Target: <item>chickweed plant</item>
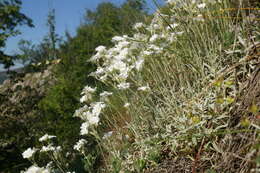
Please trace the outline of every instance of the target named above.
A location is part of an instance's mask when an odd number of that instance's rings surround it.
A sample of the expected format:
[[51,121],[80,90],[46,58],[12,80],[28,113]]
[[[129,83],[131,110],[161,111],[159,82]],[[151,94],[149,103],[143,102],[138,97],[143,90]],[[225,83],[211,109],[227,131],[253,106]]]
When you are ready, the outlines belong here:
[[[135,31],[133,36],[116,36],[112,39],[115,47],[107,48],[102,45],[96,48],[96,54],[89,60],[97,65],[97,70],[90,75],[103,82],[107,89],[97,94],[97,89],[87,86],[83,89],[81,101],[83,106],[75,112],[75,116],[83,120],[80,133],[81,138],[74,148],[87,160],[87,154],[84,147],[88,142],[85,137],[92,136],[97,140],[103,158],[100,172],[114,172],[118,173],[129,172],[152,172],[156,169],[166,160],[172,160],[176,168],[171,171],[184,170],[188,172],[204,171],[219,172],[242,172],[259,171],[260,162],[255,159],[260,158],[259,147],[259,121],[255,121],[247,115],[239,119],[238,123],[231,125],[234,110],[239,103],[238,101],[245,83],[259,66],[259,53],[252,53],[252,49],[259,43],[259,20],[245,13],[242,5],[236,9],[231,7],[228,1],[222,0],[168,0],[166,6],[156,11],[150,24],[138,23],[133,27]],[[259,112],[259,103],[254,103],[248,110],[256,116]],[[176,162],[180,158],[185,158],[186,164]],[[235,153],[236,145],[240,150]]]

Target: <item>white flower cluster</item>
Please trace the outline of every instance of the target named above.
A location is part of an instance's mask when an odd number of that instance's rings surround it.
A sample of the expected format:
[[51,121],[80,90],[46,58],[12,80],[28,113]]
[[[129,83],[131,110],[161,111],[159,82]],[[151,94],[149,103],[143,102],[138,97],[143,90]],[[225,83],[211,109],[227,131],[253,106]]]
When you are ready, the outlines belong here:
[[88,129],[89,127],[94,125],[98,125],[99,121],[100,121],[100,117],[99,117],[101,113],[103,108],[106,106],[104,102],[93,102],[95,103],[91,103],[90,106],[86,105],[83,107],[77,110],[76,111],[74,115],[76,117],[77,117],[81,118],[84,122],[81,126],[81,135],[87,135],[88,133]]
[[92,73],[92,75],[97,76],[98,76],[100,80],[105,81],[109,77],[112,75],[116,80],[121,81],[126,81],[124,80],[128,77],[129,71],[133,68],[134,68],[133,64],[129,60],[129,54],[131,53],[131,49],[133,48],[129,41],[127,36],[126,36],[121,37],[117,36],[112,39],[113,42],[117,43],[117,45],[109,50],[105,50],[97,48],[96,50],[98,51],[97,54],[92,57],[91,60],[99,64],[100,65],[96,72]]
[[[50,141],[47,140],[51,139],[56,138],[56,136],[46,134],[40,138],[39,139],[40,142],[44,142],[45,141],[50,142],[47,146],[42,146],[42,148],[41,149],[33,148],[29,148],[22,153],[23,158],[28,159],[30,159],[37,151],[42,152],[51,152],[56,153],[61,151],[62,150],[61,146],[54,146]],[[51,162],[45,167],[47,168],[42,168],[35,165],[33,165],[27,169],[24,173],[49,173],[51,172],[51,168],[50,166],[52,162]]]
[[[106,106],[107,105],[103,102],[102,101],[98,102],[93,102],[88,105],[87,104],[75,111],[74,116],[74,117],[78,117],[82,119],[84,121],[81,125],[80,130],[80,135],[88,135],[89,133],[89,128],[95,126],[97,126],[100,120],[100,115],[102,111]],[[85,103],[91,102],[92,96],[93,92],[94,94],[96,90],[96,88],[92,88],[88,86],[86,86],[83,90],[84,98],[84,102],[87,102]],[[76,150],[80,152],[84,152],[84,145],[88,142],[84,139],[80,139],[74,146],[74,150]],[[104,92],[100,93],[100,100],[105,99],[113,94],[112,92],[102,91]],[[101,46],[96,49],[100,51],[101,51],[105,49]]]
[[[158,55],[168,48],[172,43],[176,41],[177,37],[183,33],[177,30],[179,25],[173,21],[167,28],[161,18],[159,12],[156,12],[150,25],[146,25],[142,23],[135,24],[134,28],[137,32],[131,37],[126,35],[113,37],[112,40],[114,47],[108,49],[101,45],[96,48],[96,54],[89,60],[97,65],[96,71],[90,74],[101,81],[111,83],[119,90],[125,90],[130,88],[131,84],[128,80],[131,75],[142,70],[146,58],[152,55]],[[84,106],[75,111],[74,116],[80,118],[84,121],[80,128],[80,135],[88,135],[91,127],[97,126],[100,120],[100,115],[104,107],[106,106],[104,102],[109,95],[110,97],[113,93],[105,91],[100,94],[100,101],[91,103],[93,94],[97,89],[86,86],[83,90],[80,102],[85,104]],[[149,91],[150,87],[148,85],[137,88],[138,91]],[[82,139],[73,147],[79,150],[83,146]],[[127,103],[123,106],[126,108],[131,104]]]
[[28,159],[32,157],[33,155],[37,150],[38,149],[33,148],[29,148],[22,153],[23,158],[24,158]]
[[96,90],[96,88],[92,88],[88,86],[86,86],[83,90],[81,94],[83,95],[80,100],[81,103],[91,101],[92,97],[92,95]]
[[84,148],[84,145],[88,142],[84,139],[80,139],[74,146],[74,148],[73,146],[74,150],[76,150],[81,152]]
[[107,49],[103,46],[96,47],[96,54],[89,60],[97,65],[97,70],[90,74],[99,80],[105,82],[113,82],[114,86],[121,90],[129,89],[130,83],[126,81],[129,79],[130,75],[141,70],[142,70],[146,58],[153,54],[158,55],[171,46],[173,42],[176,42],[178,36],[184,32],[177,31],[178,27],[178,24],[174,22],[170,23],[168,27],[165,24],[160,16],[159,12],[156,12],[150,25],[146,25],[142,23],[137,23],[134,27],[136,33],[131,37],[125,35],[123,36],[114,36],[111,41],[115,43],[114,47]]
[[61,147],[59,146],[56,147],[51,144],[50,144],[46,146],[43,146],[41,150],[39,151],[42,152],[47,152],[52,151],[53,152],[57,152],[61,151]]
[[[93,94],[95,93],[96,89],[97,88],[92,88],[88,86],[86,86],[83,90],[81,94],[82,94],[82,96],[80,100],[81,103],[89,103],[90,106],[87,105],[87,104],[75,111],[74,116],[74,117],[78,117],[82,119],[85,122],[81,124],[80,130],[80,134],[83,135],[87,135],[89,132],[89,128],[92,126],[97,126],[100,120],[100,117],[99,117],[103,108],[106,106],[104,102],[95,102],[91,103]],[[105,91],[100,94],[100,98],[106,98],[113,94],[110,92]],[[103,46],[99,46],[96,50],[101,52],[104,51],[105,48]]]
[[[81,124],[80,133],[82,135],[87,135],[89,132],[89,128],[94,125],[94,126],[98,125],[99,121],[100,121],[100,117],[99,117],[103,108],[106,106],[104,102],[92,102],[94,103],[90,103],[90,106],[86,105],[75,111],[74,116],[74,117],[78,117],[82,119],[85,122]],[[92,88],[88,86],[86,86],[83,90],[81,94],[83,94],[82,98],[80,100],[83,104],[83,102],[87,103],[91,102],[93,93],[95,93],[96,89],[97,88]],[[100,94],[101,99],[102,98],[105,98],[113,94],[110,92],[104,91],[104,92]],[[96,50],[102,51],[103,49],[103,47],[101,46]]]
[[[112,41],[115,45],[109,49],[101,45],[96,48],[96,54],[90,58],[90,61],[96,65],[97,67],[96,71],[91,73],[90,75],[103,82],[110,85],[111,84],[119,90],[128,90],[131,86],[131,89],[137,87],[137,92],[147,92],[152,90],[148,84],[140,84],[136,85],[131,81],[135,81],[137,75],[143,68],[148,58],[158,58],[165,53],[169,52],[184,32],[181,29],[181,24],[176,23],[176,19],[171,16],[162,14],[158,11],[154,15],[153,19],[149,25],[138,23],[134,25],[135,33],[133,36],[129,36],[125,35],[112,37]],[[80,118],[84,121],[80,128],[80,134],[85,135],[89,134],[90,128],[94,126],[97,126],[100,120],[100,115],[102,111],[106,106],[105,102],[107,97],[112,95],[113,93],[105,91],[99,95],[101,100],[91,103],[92,95],[96,92],[96,88],[92,88],[87,86],[83,89],[81,102],[86,104],[75,112],[74,116]],[[185,6],[190,4],[196,10],[196,15],[200,15],[201,11],[207,7],[203,0],[198,1],[194,0],[168,0],[169,5]],[[74,146],[74,150],[82,151],[83,147],[86,142],[85,139],[80,139]],[[103,139],[105,139],[112,135],[112,131],[104,135]],[[130,103],[126,102],[124,106],[127,110],[130,106]],[[198,20],[202,20],[204,16],[198,16]],[[165,17],[168,22],[166,23],[162,16]]]
[[47,168],[41,167],[35,166],[37,165],[33,165],[26,170],[27,171],[22,171],[22,173],[51,173],[51,171]]

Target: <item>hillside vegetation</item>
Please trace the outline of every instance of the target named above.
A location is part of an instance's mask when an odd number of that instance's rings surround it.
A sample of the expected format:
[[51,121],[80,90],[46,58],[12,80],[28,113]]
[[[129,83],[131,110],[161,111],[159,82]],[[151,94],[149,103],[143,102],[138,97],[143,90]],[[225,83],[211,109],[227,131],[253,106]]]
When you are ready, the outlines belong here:
[[[0,172],[19,172],[30,166],[30,161],[21,154],[29,147],[35,146],[39,147],[42,145],[38,139],[46,133],[52,134],[56,134],[55,143],[63,148],[62,156],[67,167],[77,172],[85,172],[86,169],[96,169],[99,164],[100,152],[92,148],[93,161],[89,164],[89,168],[84,168],[85,162],[73,148],[73,146],[79,138],[78,134],[81,122],[73,116],[75,110],[80,107],[80,94],[83,87],[87,84],[92,86],[97,85],[102,86],[102,83],[87,75],[95,70],[95,65],[87,61],[93,54],[97,46],[101,44],[108,46],[112,46],[111,38],[115,35],[122,34],[131,34],[132,29],[130,26],[139,21],[144,21],[147,14],[144,9],[144,1],[128,0],[120,6],[110,3],[100,3],[96,10],[86,10],[82,23],[77,29],[75,37],[66,32],[66,38],[62,38],[55,32],[55,11],[51,10],[47,18],[47,24],[49,31],[37,46],[26,40],[21,40],[19,43],[20,54],[11,58],[16,58],[26,65],[23,73],[12,75],[10,80],[5,81],[3,85],[0,85]],[[1,8],[12,8],[20,9],[19,5],[22,1],[16,0],[14,5],[13,0],[7,0],[0,4]],[[42,152],[40,156],[35,157],[34,161],[41,165],[45,165],[50,161],[47,153]],[[95,140],[90,139],[93,143],[95,146]]]
[[[259,3],[255,1],[245,1],[237,2],[225,0],[168,0],[166,5],[160,8],[153,14],[151,19],[143,10],[142,5],[134,4],[136,15],[140,15],[130,30],[127,26],[125,15],[112,6],[109,7],[111,16],[120,16],[117,21],[122,25],[116,24],[107,19],[105,4],[93,12],[88,13],[91,22],[79,28],[77,37],[73,38],[61,47],[62,60],[53,71],[55,75],[55,85],[48,90],[48,94],[38,102],[37,112],[40,117],[46,118],[39,126],[43,128],[45,133],[34,131],[29,131],[35,141],[28,144],[22,154],[23,158],[31,162],[31,166],[24,170],[25,173],[42,172],[48,173],[52,172],[129,173],[195,173],[199,172],[214,173],[239,173],[260,172],[260,26]],[[125,8],[130,6],[122,6],[121,10]],[[89,39],[82,42],[85,37]]]

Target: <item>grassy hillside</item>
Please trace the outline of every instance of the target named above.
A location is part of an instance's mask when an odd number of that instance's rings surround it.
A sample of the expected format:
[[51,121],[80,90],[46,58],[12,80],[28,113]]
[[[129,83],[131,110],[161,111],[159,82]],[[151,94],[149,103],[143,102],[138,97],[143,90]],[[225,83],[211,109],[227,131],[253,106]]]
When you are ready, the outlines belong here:
[[[104,85],[94,87],[86,86],[82,91],[80,100],[82,107],[75,111],[74,116],[82,120],[78,141],[72,148],[81,156],[86,172],[138,173],[167,172],[205,172],[212,173],[223,172],[238,173],[259,172],[260,166],[260,63],[260,38],[259,9],[249,3],[234,4],[229,1],[217,1],[169,0],[166,6],[158,10],[149,24],[138,23],[133,26],[135,33],[131,36],[116,36],[111,39],[115,46],[110,47],[100,46],[96,48],[96,53],[90,60],[98,69],[89,75],[94,77]],[[23,153],[25,158],[29,159],[35,164],[26,171],[35,169],[50,172],[59,170],[60,172],[73,171],[73,168],[67,167],[63,157],[59,157],[63,150],[55,145],[55,137],[46,134],[41,139],[43,148],[30,148]],[[32,160],[43,152],[50,154],[49,160],[54,161],[47,167]],[[98,170],[91,167],[97,159],[92,153],[94,148],[100,153]]]

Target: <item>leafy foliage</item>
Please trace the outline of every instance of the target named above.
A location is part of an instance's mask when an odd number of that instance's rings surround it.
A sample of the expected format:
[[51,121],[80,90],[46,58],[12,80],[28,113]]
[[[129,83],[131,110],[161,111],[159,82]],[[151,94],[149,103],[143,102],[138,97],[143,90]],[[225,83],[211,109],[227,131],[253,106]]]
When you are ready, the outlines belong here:
[[57,59],[57,54],[58,50],[57,48],[59,43],[61,43],[61,39],[57,33],[56,34],[56,29],[55,22],[56,24],[55,17],[55,10],[53,9],[51,10],[50,10],[48,15],[47,18],[47,22],[46,24],[49,29],[49,31],[47,34],[39,44],[33,44],[31,41],[27,40],[21,39],[18,44],[19,52],[16,56],[16,60],[21,61],[24,65],[28,65],[25,69],[29,70],[32,64],[45,63],[45,61],[48,61]]
[[45,125],[41,125],[42,119],[37,113],[37,104],[44,96],[48,87],[49,87],[52,80],[51,78],[50,71],[46,70],[45,72],[41,73],[36,73],[28,74],[22,78],[18,78],[11,80],[6,81],[4,85],[0,85],[0,138],[1,136],[0,145],[0,170],[6,172],[18,172],[25,167],[28,167],[30,163],[22,157],[21,152],[22,151],[36,143],[38,139],[36,137],[35,132],[39,131]]
[[20,11],[21,5],[21,1],[19,0],[2,0],[4,1],[0,1],[0,64],[4,64],[5,68],[8,68],[13,65],[13,57],[5,54],[2,49],[5,47],[5,43],[8,38],[16,35],[20,33],[19,32],[16,28],[17,26],[22,25],[27,25],[31,27],[33,27],[32,20],[22,13]]
[[[94,71],[96,67],[88,61],[95,51],[95,48],[99,45],[111,46],[111,38],[118,33],[131,34],[131,29],[129,26],[129,22],[135,22],[143,20],[145,13],[139,10],[140,5],[138,9],[132,9],[136,6],[129,6],[125,4],[121,7],[117,7],[110,3],[102,3],[97,7],[96,11],[86,11],[85,22],[77,29],[77,33],[75,37],[71,37],[67,32],[67,41],[60,45],[58,57],[62,57],[60,62],[54,72],[56,80],[56,84],[49,91],[46,97],[40,102],[39,106],[41,113],[45,118],[46,124],[53,123],[54,124],[45,128],[46,132],[57,135],[58,141],[66,148],[70,150],[78,138],[80,123],[81,122],[73,117],[75,110],[80,106],[79,99],[82,88],[87,84],[91,86],[101,86],[103,83],[98,82],[92,77],[85,77],[89,74]],[[96,149],[97,152],[92,152],[92,156],[87,157],[96,158],[96,160],[92,162],[92,166],[96,164],[98,152]],[[135,18],[131,18],[134,14]]]

